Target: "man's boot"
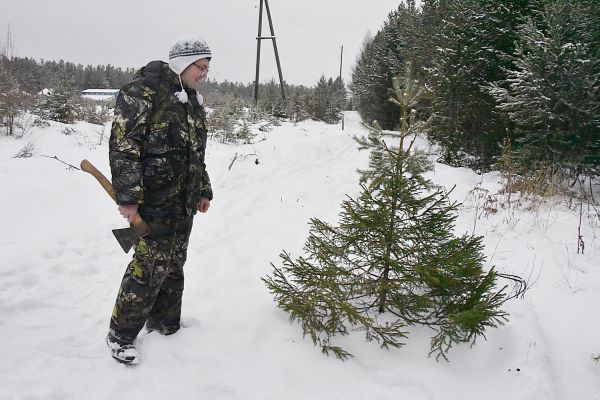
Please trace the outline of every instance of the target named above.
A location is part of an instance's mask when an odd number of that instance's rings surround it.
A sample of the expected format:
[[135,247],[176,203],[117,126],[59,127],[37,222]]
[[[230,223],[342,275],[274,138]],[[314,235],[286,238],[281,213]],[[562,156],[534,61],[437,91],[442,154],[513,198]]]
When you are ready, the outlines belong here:
[[133,344],[121,342],[115,338],[109,333],[106,338],[106,342],[111,351],[111,354],[114,359],[119,362],[128,365],[134,365],[138,364],[139,360],[139,353]]

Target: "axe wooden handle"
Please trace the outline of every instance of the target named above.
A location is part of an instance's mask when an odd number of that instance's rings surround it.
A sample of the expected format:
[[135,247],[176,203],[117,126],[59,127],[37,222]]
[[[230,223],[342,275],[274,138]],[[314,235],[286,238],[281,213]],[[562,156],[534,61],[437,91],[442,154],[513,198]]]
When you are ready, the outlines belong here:
[[[112,184],[93,164],[86,159],[81,161],[80,166],[82,170],[92,175],[97,180],[112,199],[116,202],[116,193]],[[143,222],[141,216],[137,213],[132,223],[134,225],[138,225]]]
[[97,180],[114,201],[116,202],[116,194],[114,189],[110,181],[90,162],[86,159],[81,161],[80,166],[82,170],[89,173],[97,179]]

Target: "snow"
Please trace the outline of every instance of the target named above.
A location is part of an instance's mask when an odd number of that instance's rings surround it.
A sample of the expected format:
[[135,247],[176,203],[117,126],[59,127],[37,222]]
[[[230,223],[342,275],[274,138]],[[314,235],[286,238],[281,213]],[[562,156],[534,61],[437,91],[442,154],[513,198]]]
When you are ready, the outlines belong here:
[[[449,351],[450,363],[427,357],[431,330],[414,326],[405,347],[388,351],[365,341],[361,332],[337,340],[356,357],[344,362],[322,355],[275,304],[260,278],[271,272],[270,262],[279,263],[278,254],[285,249],[298,257],[307,236],[309,218],[317,217],[335,224],[341,200],[359,192],[356,169],[367,167],[368,153],[359,151],[351,136],[366,134],[355,113],[346,113],[346,130],[318,122],[287,123],[259,136],[253,145],[226,145],[209,141],[206,159],[216,195],[207,214],[197,215],[188,256],[181,331],[168,337],[142,332],[136,342],[142,357],[139,366],[127,367],[113,361],[104,340],[119,283],[130,256],[123,253],[110,230],[125,225],[115,206],[91,176],[42,155],[55,156],[76,166],[85,157],[109,176],[106,137],[109,127],[77,123],[73,135],[60,134],[65,126],[54,122],[47,128],[33,128],[21,140],[0,136],[0,224],[0,399],[131,399],[256,399],[524,400],[528,399],[575,400],[600,399],[600,366],[590,358],[600,352],[597,310],[600,303],[600,222],[585,210],[581,231],[586,245],[585,254],[577,254],[578,204],[551,200],[528,211],[525,206],[489,214],[471,190],[476,187],[495,195],[501,178],[495,173],[479,176],[469,170],[437,164],[430,178],[448,188],[456,185],[451,198],[464,203],[457,224],[457,233],[472,232],[483,236],[489,263],[500,271],[523,276],[531,285],[524,299],[513,299],[504,306],[511,316],[506,325],[489,331],[473,348],[464,344]],[[29,142],[37,149],[32,158],[11,158]]]

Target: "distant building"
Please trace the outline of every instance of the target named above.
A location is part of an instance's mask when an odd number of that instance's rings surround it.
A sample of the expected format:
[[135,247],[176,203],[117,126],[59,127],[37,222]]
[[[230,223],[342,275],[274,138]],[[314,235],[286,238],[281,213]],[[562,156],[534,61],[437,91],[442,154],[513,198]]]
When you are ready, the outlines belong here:
[[81,91],[81,97],[96,100],[111,100],[116,98],[119,91],[119,89],[88,89]]

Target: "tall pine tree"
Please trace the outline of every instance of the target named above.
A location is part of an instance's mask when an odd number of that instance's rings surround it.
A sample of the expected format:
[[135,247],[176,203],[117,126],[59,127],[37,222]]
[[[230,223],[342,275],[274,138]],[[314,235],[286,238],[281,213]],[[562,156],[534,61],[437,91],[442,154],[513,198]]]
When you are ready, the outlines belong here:
[[8,60],[2,55],[0,55],[0,126],[5,126],[7,136],[15,136],[15,129],[19,127],[18,119],[21,114],[26,111],[29,101],[29,96],[23,91],[18,82],[8,68]]
[[[487,89],[491,83],[504,79],[506,68],[512,66],[510,56],[514,51],[516,39],[515,26],[522,22],[523,0],[513,0],[500,3],[492,0],[458,0],[445,2],[444,12],[437,30],[433,35],[431,47],[435,49],[431,63],[428,68],[428,84],[432,91],[432,110],[434,118],[430,137],[441,144],[444,149],[443,159],[446,163],[457,165],[466,165],[483,170],[489,169],[500,152],[499,144],[505,136],[507,127],[502,115],[496,108],[496,101]],[[430,9],[438,15],[439,7]]]
[[392,104],[388,100],[393,93],[392,89],[394,77],[403,72],[404,64],[408,59],[419,65],[419,58],[416,52],[417,44],[419,40],[420,17],[414,1],[410,0],[399,5],[398,9],[390,13],[381,30],[372,38],[366,38],[359,57],[353,70],[351,89],[355,106],[365,123],[372,124],[375,120],[385,129],[395,129],[399,119],[399,109]]
[[367,37],[363,44],[363,49],[352,72],[352,82],[351,89],[354,101],[354,106],[358,111],[363,121],[370,124],[377,120],[385,129],[393,129],[398,120],[398,112],[396,108],[387,101],[391,84],[391,73],[388,65],[384,62],[387,52],[384,32],[378,32],[373,38]]

